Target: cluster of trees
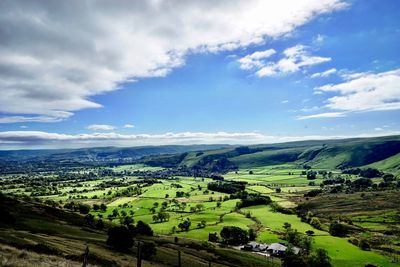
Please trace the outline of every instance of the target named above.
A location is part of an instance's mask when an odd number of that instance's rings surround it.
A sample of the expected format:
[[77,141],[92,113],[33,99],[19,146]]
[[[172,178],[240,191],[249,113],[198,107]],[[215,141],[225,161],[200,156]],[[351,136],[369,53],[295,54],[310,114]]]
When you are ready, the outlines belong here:
[[329,232],[332,236],[345,237],[349,232],[349,227],[344,224],[337,221],[335,221],[331,223],[329,228]]
[[190,193],[188,192],[181,191],[177,191],[176,193],[176,197],[179,198],[184,197],[188,198],[190,197]]
[[169,213],[160,211],[160,212],[156,213],[158,214],[153,215],[152,219],[153,219],[154,222],[160,222],[169,221],[170,216]]
[[304,222],[306,222],[313,226],[313,227],[317,229],[322,230],[322,224],[318,218],[314,216],[314,214],[310,211],[309,211],[304,215],[305,214],[300,214],[301,220]]
[[322,249],[316,249],[314,253],[308,255],[304,254],[300,254],[296,255],[292,250],[290,246],[289,246],[282,260],[282,266],[285,267],[332,267],[331,260],[326,250]]
[[208,183],[207,187],[209,191],[210,190],[225,193],[231,194],[239,192],[244,190],[246,186],[247,183],[246,182],[226,181],[220,181],[216,182],[212,182]]
[[241,208],[258,205],[267,205],[273,202],[269,196],[263,196],[257,193],[251,193],[249,194],[244,194],[245,196],[241,198],[241,201],[236,204],[237,208]]
[[[117,226],[111,227],[108,231],[108,236],[106,244],[115,249],[121,251],[126,251],[131,248],[134,244],[134,237],[138,235],[143,235],[152,236],[153,232],[150,226],[139,220],[136,226],[132,225],[126,226]],[[145,259],[151,258],[151,256],[155,255],[157,251],[155,243],[146,241],[140,243],[141,250],[140,248],[141,257]]]
[[312,190],[311,190],[304,194],[304,197],[315,197],[323,192],[321,189],[314,189]]
[[383,174],[382,172],[377,169],[371,168],[362,169],[358,168],[353,168],[355,169],[346,169],[341,172],[345,174],[358,175],[362,177],[369,178],[381,177]]
[[249,242],[249,232],[241,228],[234,226],[224,226],[220,233],[220,235],[222,243],[230,245],[241,245],[245,244]]
[[80,203],[69,202],[64,205],[65,210],[66,209],[68,209],[72,211],[77,212],[79,211],[79,213],[84,214],[88,214],[90,212],[91,208],[89,205]]
[[190,218],[186,218],[184,221],[178,224],[178,228],[182,231],[188,231],[191,225],[191,223]]
[[307,174],[307,179],[310,180],[315,180],[317,177],[317,172],[313,171],[308,171]]
[[290,223],[284,223],[283,227],[285,231],[283,237],[287,242],[291,244],[301,248],[305,254],[309,254],[313,241],[311,235],[298,232],[296,229],[293,230]]

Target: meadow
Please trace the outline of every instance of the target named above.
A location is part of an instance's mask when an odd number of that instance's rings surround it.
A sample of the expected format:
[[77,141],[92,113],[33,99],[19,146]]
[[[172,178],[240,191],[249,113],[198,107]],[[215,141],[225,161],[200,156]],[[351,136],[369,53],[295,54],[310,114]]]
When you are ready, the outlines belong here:
[[[224,226],[237,226],[245,230],[254,229],[257,233],[257,241],[265,243],[286,242],[283,238],[283,224],[289,223],[292,229],[301,233],[314,231],[312,249],[323,248],[328,252],[334,266],[363,266],[368,263],[380,266],[396,266],[391,256],[376,250],[365,251],[349,242],[349,237],[334,237],[329,234],[326,214],[335,207],[326,206],[326,210],[315,210],[323,224],[321,229],[316,229],[295,214],[285,214],[272,208],[268,205],[260,205],[237,209],[237,204],[241,199],[230,198],[229,194],[208,190],[206,185],[214,179],[198,177],[175,176],[171,179],[156,179],[151,183],[143,183],[143,177],[130,175],[135,170],[149,172],[163,169],[158,167],[152,167],[136,164],[114,167],[112,169],[113,176],[102,175],[83,180],[59,181],[50,174],[41,176],[41,181],[45,181],[38,198],[44,202],[59,206],[72,202],[88,205],[93,216],[106,221],[112,225],[122,224],[125,217],[130,217],[136,222],[140,220],[149,224],[156,234],[162,236],[175,237],[207,241],[210,233],[219,233]],[[237,181],[246,182],[246,191],[268,197],[280,207],[294,210],[298,204],[309,201],[302,195],[313,190],[319,189],[324,177],[320,174],[310,183],[301,166],[283,164],[251,168],[244,168],[224,174],[225,181]],[[353,220],[355,225],[373,231],[388,229],[377,216],[386,216],[384,220],[395,223],[389,219],[398,214],[393,211],[387,214],[359,213]],[[29,195],[34,196],[38,188],[32,184],[16,183],[2,183],[2,193],[11,193],[18,196]],[[54,225],[47,225],[30,219],[29,223],[42,230],[54,228]],[[189,229],[182,229],[178,226],[187,220],[191,223]],[[168,214],[166,220],[156,220],[155,216],[161,213]],[[335,176],[341,173],[336,170],[317,169],[314,171],[331,171]],[[2,177],[2,180],[19,181],[15,176]],[[106,206],[105,210],[91,208],[102,204]],[[347,175],[348,180],[354,180],[357,176]],[[64,230],[76,235],[73,228]],[[96,170],[89,170],[85,173],[96,172]]]

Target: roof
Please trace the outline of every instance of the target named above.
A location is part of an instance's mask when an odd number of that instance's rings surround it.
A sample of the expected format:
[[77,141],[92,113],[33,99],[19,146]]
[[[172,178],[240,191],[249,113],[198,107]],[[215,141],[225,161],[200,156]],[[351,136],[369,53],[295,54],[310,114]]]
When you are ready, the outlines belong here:
[[286,251],[287,248],[288,247],[279,243],[272,243],[274,244],[271,244],[268,246],[268,250],[281,251]]

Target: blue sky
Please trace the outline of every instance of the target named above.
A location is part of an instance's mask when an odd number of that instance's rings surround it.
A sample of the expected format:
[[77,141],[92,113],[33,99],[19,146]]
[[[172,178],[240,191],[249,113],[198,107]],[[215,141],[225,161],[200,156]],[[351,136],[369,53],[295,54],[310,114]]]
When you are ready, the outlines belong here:
[[[222,31],[213,31],[213,22],[226,30],[243,26],[238,22],[226,25],[214,17],[231,10],[233,17],[247,13],[242,1],[238,1],[238,9],[220,4],[208,21],[194,21],[192,25],[202,25],[196,36],[186,35],[175,28],[157,28],[156,33],[143,30],[143,35],[153,43],[128,38],[130,33],[121,32],[121,47],[99,38],[95,49],[105,48],[103,54],[94,54],[92,58],[82,58],[82,54],[90,54],[85,39],[79,40],[80,32],[73,28],[55,37],[47,27],[43,38],[43,24],[51,25],[51,16],[43,18],[35,36],[29,37],[39,50],[27,50],[23,43],[10,49],[12,42],[21,38],[18,31],[7,36],[11,41],[0,42],[1,52],[8,58],[0,63],[0,77],[18,77],[18,83],[10,79],[2,84],[5,96],[0,114],[0,148],[51,147],[76,147],[83,146],[212,143],[265,143],[307,139],[396,134],[400,132],[400,53],[398,47],[400,36],[399,4],[397,0],[343,1],[326,1],[325,6],[311,2],[294,10],[297,20],[288,14],[286,19],[266,22],[260,26],[276,25],[272,29],[259,32],[260,22],[254,28],[249,20],[243,28],[259,39],[248,41],[248,36],[234,35],[214,41],[215,36],[230,35]],[[55,7],[39,4],[33,8],[4,1],[9,10],[31,15],[39,9],[52,12]],[[60,28],[72,19],[65,6],[57,9],[61,16]],[[23,26],[6,16],[5,12],[0,19],[18,29]],[[108,28],[115,30],[131,24],[131,20],[122,20]],[[52,41],[71,34],[78,36],[59,43]],[[109,11],[89,9],[85,12],[98,15]],[[91,21],[82,21],[83,25],[102,24],[94,19]],[[141,49],[148,46],[143,53],[151,53],[145,58],[140,58]],[[55,61],[72,65],[58,69],[60,64],[53,65]],[[182,12],[189,14],[196,7],[186,7]],[[111,57],[105,61],[96,61],[104,54]],[[3,69],[11,67],[16,72],[11,74]],[[63,80],[68,75],[70,84],[64,85]],[[138,58],[144,62],[136,65],[132,62]],[[37,64],[38,68],[27,69],[30,64]],[[143,13],[141,7],[129,7]],[[202,39],[204,32],[214,33]],[[48,54],[42,47],[50,46]],[[167,17],[173,15],[161,9]],[[23,98],[15,93],[23,91]],[[97,74],[90,71],[99,67]],[[294,26],[286,30],[287,23]],[[39,78],[27,79],[31,75]],[[37,57],[37,51],[44,54]]]

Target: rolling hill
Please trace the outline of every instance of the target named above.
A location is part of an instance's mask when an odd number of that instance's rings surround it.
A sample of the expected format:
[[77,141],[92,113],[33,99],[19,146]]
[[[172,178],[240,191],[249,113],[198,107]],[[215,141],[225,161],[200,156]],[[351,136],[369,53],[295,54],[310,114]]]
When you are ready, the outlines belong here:
[[150,156],[142,158],[141,162],[155,166],[163,166],[166,162],[170,162],[169,167],[177,167],[182,166],[200,168],[217,168],[227,166],[231,169],[240,168],[251,168],[279,164],[290,163],[302,165],[306,164],[318,168],[341,169],[346,168],[368,166],[373,166],[384,171],[388,171],[397,173],[400,169],[400,136],[386,136],[382,137],[313,141],[305,141],[265,145],[258,145],[235,147],[211,150],[204,152],[189,152],[179,155]]

